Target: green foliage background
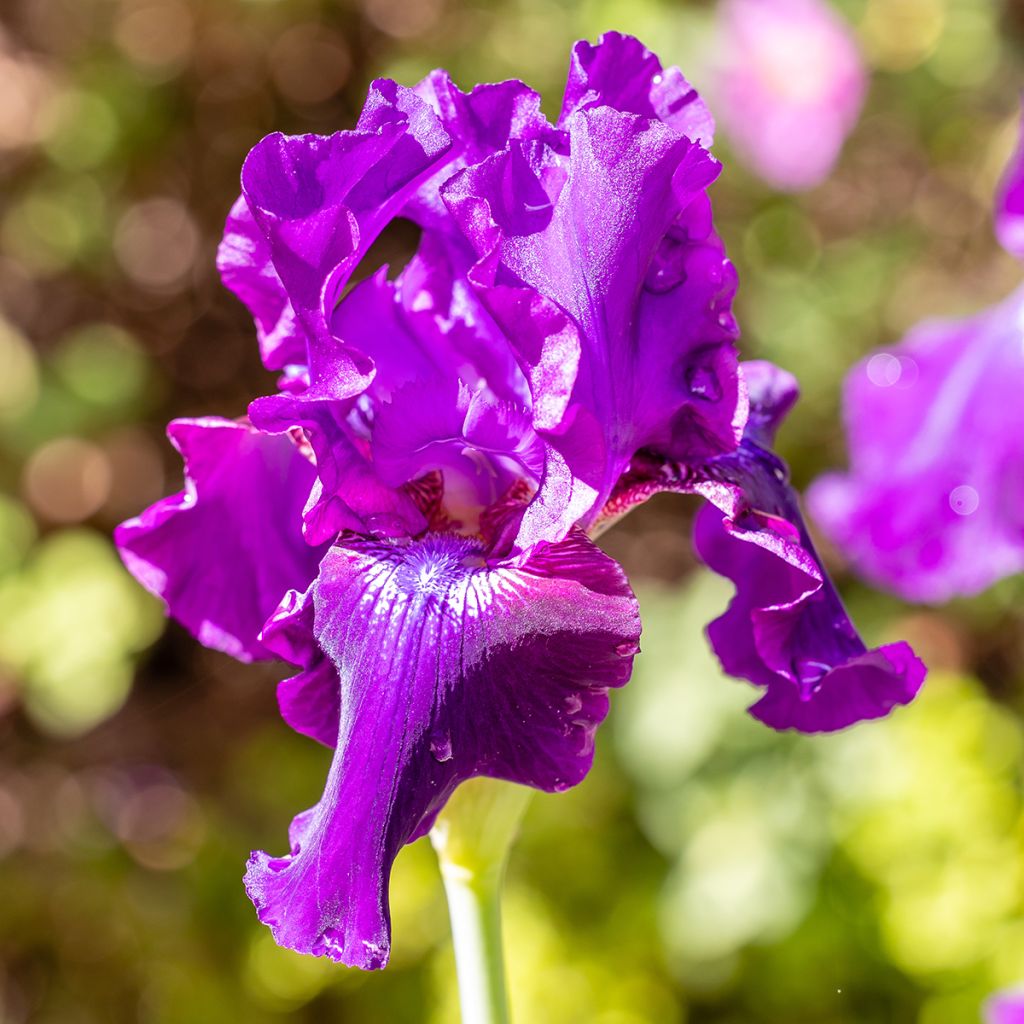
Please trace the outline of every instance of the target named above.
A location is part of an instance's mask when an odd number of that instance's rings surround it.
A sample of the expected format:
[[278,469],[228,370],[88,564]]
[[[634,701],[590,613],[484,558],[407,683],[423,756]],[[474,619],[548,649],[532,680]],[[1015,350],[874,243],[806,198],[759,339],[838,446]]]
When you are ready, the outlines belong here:
[[[257,922],[239,881],[250,848],[284,849],[290,815],[316,801],[329,754],[290,732],[275,715],[275,667],[242,667],[191,642],[122,571],[107,537],[115,523],[178,485],[180,471],[161,433],[171,416],[243,413],[248,399],[270,387],[245,312],[217,283],[212,257],[246,150],[268,130],[329,132],[352,124],[370,78],[385,73],[410,84],[435,65],[447,66],[462,85],[514,76],[530,81],[556,109],[571,41],[613,28],[636,33],[700,85],[709,79],[713,3],[618,0],[7,0],[0,8],[0,868],[0,1021],[4,1024],[457,1021],[444,902],[430,848],[422,841],[402,853],[394,879],[395,959],[385,974],[368,976],[278,950]],[[1024,585],[1010,579],[974,601],[916,609],[863,588],[829,550],[825,553],[869,642],[908,636],[933,668],[922,698],[889,720],[830,737],[776,736],[743,715],[753,691],[719,675],[700,630],[727,602],[730,588],[696,565],[687,545],[692,505],[669,497],[652,502],[606,538],[634,579],[645,617],[644,651],[599,740],[596,770],[575,792],[535,798],[511,864],[506,923],[516,1020],[532,1024],[965,1024],[991,989],[1024,978],[1024,798],[1021,787]],[[713,190],[719,226],[739,270],[743,354],[773,359],[800,375],[805,395],[779,441],[800,485],[844,458],[838,412],[843,372],[869,348],[892,343],[922,316],[963,314],[1006,295],[1023,273],[990,236],[990,195],[1016,135],[1024,5],[987,0],[843,0],[873,70],[869,103],[833,178],[810,194],[783,198],[757,182],[718,144],[725,171]],[[409,241],[397,236],[379,244],[374,257],[399,259]]]

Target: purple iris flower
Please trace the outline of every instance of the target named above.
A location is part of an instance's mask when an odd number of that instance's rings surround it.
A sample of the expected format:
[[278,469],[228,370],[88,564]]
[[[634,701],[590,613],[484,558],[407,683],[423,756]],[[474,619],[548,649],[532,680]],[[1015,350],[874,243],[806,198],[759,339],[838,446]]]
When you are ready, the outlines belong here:
[[[389,952],[388,877],[399,848],[425,833],[458,783],[480,774],[553,791],[579,783],[591,765],[595,730],[608,711],[608,691],[627,682],[641,633],[637,604],[621,569],[591,538],[659,489],[702,494],[711,504],[697,531],[708,564],[736,581],[737,597],[710,634],[728,669],[765,689],[754,713],[774,727],[820,732],[875,717],[912,698],[925,671],[904,643],[869,652],[854,632],[808,541],[783,465],[768,447],[775,426],[796,396],[791,377],[765,364],[738,365],[731,305],[736,276],[713,229],[707,189],[720,167],[709,153],[712,117],[677,69],[665,69],[637,40],[610,33],[597,45],[575,45],[561,117],[549,124],[536,94],[517,81],[460,91],[439,71],[411,89],[376,81],[356,128],[327,137],[271,135],[249,153],[219,255],[222,276],[255,316],[264,364],[280,373],[278,392],[253,401],[247,421],[179,421],[170,431],[185,460],[187,487],[121,527],[116,538],[129,567],[201,641],[244,660],[281,657],[301,670],[279,685],[279,705],[288,724],[336,750],[322,800],[293,821],[287,856],[252,855],[245,886],[280,944],[366,968],[384,966]],[[397,216],[421,227],[419,249],[397,276],[383,268],[353,285],[352,272],[381,230]]]
[[[849,471],[825,475],[813,485],[809,495],[813,513],[827,533],[867,577],[909,599],[935,603],[981,591],[996,580],[1024,570],[1024,368],[1024,287],[996,305],[963,319],[924,321],[893,349],[873,353],[852,370],[845,385],[845,416],[850,454]],[[996,207],[996,234],[1011,254],[1024,259],[1024,147],[1016,153],[1000,187]]]
[[1024,989],[1007,989],[991,997],[986,1003],[984,1009],[984,1024],[1024,1024]]
[[814,187],[828,176],[848,135],[858,120],[867,89],[867,74],[852,29],[825,0],[722,0],[718,8],[719,59],[714,83],[716,108],[729,138],[740,155],[761,178],[778,189],[797,191]]

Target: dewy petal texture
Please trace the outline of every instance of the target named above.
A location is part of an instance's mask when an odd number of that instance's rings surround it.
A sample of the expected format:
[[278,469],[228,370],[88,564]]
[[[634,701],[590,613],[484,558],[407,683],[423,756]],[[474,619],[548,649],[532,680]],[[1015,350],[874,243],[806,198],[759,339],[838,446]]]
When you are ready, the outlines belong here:
[[146,588],[164,601],[169,613],[204,644],[245,661],[272,657],[257,638],[264,623],[289,589],[305,589],[314,577],[325,548],[308,546],[301,534],[301,513],[316,476],[313,468],[287,436],[264,436],[245,423],[213,418],[173,421],[167,432],[185,462],[186,490],[160,501],[116,530],[115,539],[127,567]]
[[1024,409],[1024,287],[1000,304],[965,320],[926,322],[916,327],[898,347],[871,355],[855,368],[846,380],[844,410],[850,453],[849,472],[826,475],[813,485],[808,496],[813,516],[859,571],[875,582],[911,600],[941,602],[959,594],[975,594],[1000,578],[1024,570]]
[[605,107],[586,107],[571,114],[565,124],[569,152],[542,142],[520,143],[455,177],[441,193],[480,258],[469,275],[528,370],[536,423],[575,479],[591,489],[590,507],[572,507],[567,514],[586,523],[595,516],[634,452],[650,444],[681,460],[734,449],[743,412],[732,346],[736,328],[729,311],[735,277],[712,231],[705,191],[720,169],[708,152],[659,121]]
[[[245,881],[251,897],[280,944],[365,968],[383,967],[389,952],[388,875],[400,846],[424,833],[457,783],[482,773],[548,790],[566,789],[584,777],[592,758],[594,729],[607,713],[607,689],[626,682],[638,644],[639,622],[635,600],[619,568],[578,532],[557,545],[537,547],[521,564],[487,565],[476,542],[451,535],[435,535],[403,546],[360,540],[345,541],[331,550],[311,591],[315,638],[336,669],[340,694],[336,752],[322,801],[292,824],[292,854],[280,858],[254,853]],[[279,635],[288,617],[294,631],[309,614],[307,601],[291,599],[272,631]],[[307,669],[306,686],[312,659],[293,636],[285,641]]]
[[719,63],[714,90],[715,110],[730,141],[758,175],[778,189],[797,190],[811,188],[828,176],[848,133],[857,121],[866,92],[867,76],[851,29],[825,0],[724,0],[719,6]]

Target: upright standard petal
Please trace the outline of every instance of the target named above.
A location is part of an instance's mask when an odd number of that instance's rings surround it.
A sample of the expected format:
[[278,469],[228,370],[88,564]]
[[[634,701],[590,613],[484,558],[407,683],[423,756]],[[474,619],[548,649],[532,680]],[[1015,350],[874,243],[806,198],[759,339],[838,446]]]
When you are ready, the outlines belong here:
[[652,445],[678,458],[705,457],[735,448],[742,423],[741,398],[732,345],[736,331],[729,309],[735,277],[713,233],[704,193],[720,167],[706,151],[655,120],[601,106],[577,110],[566,122],[569,152],[540,142],[518,144],[455,177],[441,193],[480,258],[469,277],[516,349],[530,383],[535,423],[577,480],[592,489],[592,506],[572,512],[585,523],[595,516],[634,452]]
[[[374,239],[422,183],[434,173],[450,147],[450,139],[429,107],[410,91],[385,80],[374,82],[357,128],[327,137],[308,135],[289,137],[276,133],[265,138],[249,153],[242,170],[242,191],[254,221],[266,239],[274,268],[286,291],[308,347],[337,344],[330,330],[330,320],[347,278]],[[343,349],[336,366],[335,391],[356,395],[372,380],[373,366],[360,353]]]
[[663,68],[659,59],[636,38],[612,31],[604,34],[596,45],[582,40],[574,44],[559,123],[563,125],[576,110],[597,106],[606,106],[662,121],[681,135],[708,148],[713,141],[714,120],[706,105],[677,67]]
[[[547,790],[563,790],[582,780],[592,761],[594,731],[607,712],[607,689],[626,683],[638,645],[639,621],[635,600],[618,566],[578,532],[557,545],[539,547],[520,563],[488,563],[478,543],[452,535],[434,535],[403,546],[350,538],[331,550],[311,591],[315,641],[336,669],[340,692],[336,751],[322,800],[293,823],[288,857],[254,853],[246,877],[247,891],[280,945],[366,968],[384,967],[389,951],[388,878],[393,860],[404,844],[424,834],[458,782],[485,774]],[[283,615],[299,630],[309,604],[299,599]],[[287,642],[307,667],[314,661],[293,636]],[[285,628],[279,616],[273,630]]]
[[243,423],[215,418],[173,421],[167,433],[185,461],[186,490],[162,500],[116,529],[115,540],[126,566],[147,589],[166,603],[169,613],[205,645],[225,652],[243,661],[273,657],[258,639],[261,628],[288,590],[308,587],[327,548],[310,546],[302,537],[302,511],[316,477],[312,466],[287,436],[268,436]]
[[304,365],[307,360],[305,335],[297,323],[290,299],[272,261],[270,247],[255,221],[244,197],[238,197],[228,216],[223,237],[217,252],[217,267],[224,285],[244,303],[252,315],[255,323],[262,361],[269,370],[282,370],[291,365]]
[[468,93],[462,92],[452,81],[447,72],[438,69],[433,71],[414,87],[414,92],[432,108],[452,140],[452,149],[442,169],[418,188],[402,212],[425,228],[448,233],[454,230],[438,191],[446,180],[458,171],[505,149],[510,141],[551,137],[554,131],[541,110],[541,97],[518,80],[479,84]]
[[967,319],[926,322],[913,329],[899,347],[871,355],[852,371],[845,385],[844,412],[849,448],[849,471],[822,476],[809,491],[810,508],[816,520],[853,565],[869,579],[911,600],[942,602],[954,596],[977,593],[998,579],[1024,570],[1024,406],[1019,399],[1024,387],[1024,287],[997,306]]
[[830,172],[848,135],[858,119],[866,92],[867,75],[851,29],[825,0],[725,0],[719,5],[718,64],[714,92],[715,109],[728,138],[753,170],[773,187],[788,190],[808,189],[820,183]]

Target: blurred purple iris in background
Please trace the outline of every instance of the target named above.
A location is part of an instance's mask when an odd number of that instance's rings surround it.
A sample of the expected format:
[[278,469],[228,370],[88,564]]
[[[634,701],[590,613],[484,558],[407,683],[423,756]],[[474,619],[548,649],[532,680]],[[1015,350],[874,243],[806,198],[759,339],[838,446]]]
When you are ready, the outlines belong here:
[[867,74],[851,28],[824,0],[722,0],[718,7],[718,66],[714,81],[716,111],[736,151],[757,175],[778,189],[796,191],[814,187],[828,176],[847,136],[857,122],[867,89]]
[[987,1002],[984,1009],[984,1024],[1024,1024],[1024,989],[1018,988],[1000,992],[990,998]]
[[[961,320],[928,320],[915,327],[897,347],[871,355],[851,371],[845,386],[845,416],[850,455],[849,472],[828,474],[815,483],[809,494],[813,513],[826,532],[867,577],[909,599],[934,602],[978,592],[996,580],[1024,570],[1024,328],[1024,286],[997,305]],[[1015,154],[997,193],[996,234],[1010,254],[1024,259],[1024,145]]]
[[[636,602],[621,569],[590,539],[637,503],[662,490],[701,494],[710,502],[698,521],[697,545],[710,566],[736,582],[737,596],[709,633],[726,669],[764,688],[752,713],[774,727],[822,732],[883,715],[914,697],[925,670],[903,642],[867,651],[810,546],[783,463],[769,450],[773,432],[797,395],[792,377],[766,364],[738,364],[731,306],[736,277],[713,227],[707,190],[721,168],[709,152],[713,119],[677,69],[665,69],[637,40],[610,33],[597,45],[577,43],[557,124],[541,115],[539,96],[517,81],[461,91],[439,70],[412,89],[377,80],[355,129],[328,137],[271,135],[249,153],[218,258],[223,278],[254,315],[265,365],[280,373],[278,392],[252,402],[247,420],[178,420],[169,430],[185,461],[187,488],[119,527],[117,540],[129,568],[201,642],[244,660],[280,657],[301,668],[278,689],[282,714],[292,727],[336,749],[322,800],[293,821],[289,856],[252,855],[246,889],[280,944],[366,968],[384,966],[389,950],[388,876],[400,847],[425,833],[458,783],[480,774],[548,790],[567,789],[586,775],[610,689],[628,681],[641,632]],[[419,250],[395,276],[385,266],[353,285],[353,272],[375,238],[397,216],[420,228]]]

